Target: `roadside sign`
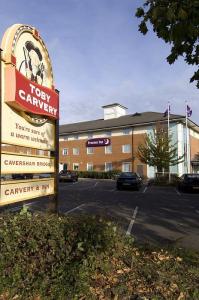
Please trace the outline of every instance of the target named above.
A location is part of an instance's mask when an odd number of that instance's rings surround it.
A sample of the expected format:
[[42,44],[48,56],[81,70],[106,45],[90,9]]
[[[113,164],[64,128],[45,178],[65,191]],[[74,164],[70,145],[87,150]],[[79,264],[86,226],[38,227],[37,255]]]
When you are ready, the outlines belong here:
[[37,174],[48,173],[54,177],[49,179],[44,183],[43,179],[38,179],[19,181],[20,180],[4,181],[0,182],[1,191],[0,206],[20,201],[43,196],[52,195],[57,199],[58,188],[57,184],[58,164],[58,137],[57,137],[59,122],[59,93],[55,88],[51,61],[45,44],[38,31],[32,26],[20,24],[15,24],[7,29],[3,37],[1,45],[0,70],[0,141],[1,145],[0,162],[0,172],[1,176],[8,174]]

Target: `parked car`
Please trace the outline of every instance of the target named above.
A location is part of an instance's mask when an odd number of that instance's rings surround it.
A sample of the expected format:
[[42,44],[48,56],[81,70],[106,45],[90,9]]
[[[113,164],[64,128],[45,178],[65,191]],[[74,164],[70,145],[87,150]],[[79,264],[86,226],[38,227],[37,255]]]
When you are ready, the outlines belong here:
[[33,179],[33,174],[29,173],[25,173],[21,174],[12,174],[12,179],[15,180],[31,179]]
[[179,179],[178,186],[179,190],[184,191],[198,191],[199,193],[199,174],[183,174]]
[[59,176],[59,180],[60,182],[65,181],[69,181],[74,182],[78,181],[78,174],[76,172],[67,170],[62,170],[61,172],[60,170]]
[[116,186],[118,190],[121,190],[123,188],[133,188],[137,190],[139,190],[142,185],[142,179],[137,173],[129,172],[122,172],[117,179]]

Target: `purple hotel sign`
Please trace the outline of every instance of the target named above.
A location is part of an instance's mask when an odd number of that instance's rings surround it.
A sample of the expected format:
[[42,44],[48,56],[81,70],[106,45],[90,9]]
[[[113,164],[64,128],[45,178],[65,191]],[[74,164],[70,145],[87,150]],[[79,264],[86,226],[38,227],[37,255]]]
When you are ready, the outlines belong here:
[[95,139],[91,139],[86,142],[86,146],[89,147],[94,147],[107,146],[111,144],[111,140],[108,138],[93,138]]

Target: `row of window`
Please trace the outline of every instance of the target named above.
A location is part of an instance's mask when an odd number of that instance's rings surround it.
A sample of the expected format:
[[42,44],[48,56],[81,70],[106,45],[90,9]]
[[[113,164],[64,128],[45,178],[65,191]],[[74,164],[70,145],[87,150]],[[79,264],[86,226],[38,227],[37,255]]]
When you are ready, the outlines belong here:
[[[123,163],[122,164],[122,171],[125,172],[130,172],[131,170],[131,162],[125,162]],[[111,171],[113,170],[113,166],[112,162],[105,162],[104,167],[104,171],[109,172],[107,171]],[[88,162],[87,165],[87,171],[92,171],[94,170],[94,166],[92,162]],[[73,170],[78,171],[79,169],[79,163],[73,163]]]
[[[66,141],[70,138],[71,139],[77,140],[79,139],[79,135],[77,134],[75,135],[68,135],[67,137],[67,135],[62,138]],[[126,128],[122,130],[122,134],[124,135],[128,135],[131,134],[131,130],[130,128]],[[103,135],[104,136],[108,137],[112,136],[112,131],[106,131],[108,132],[104,132]],[[92,139],[94,137],[92,133],[89,133],[87,136],[88,139]]]
[[[131,153],[131,145],[129,144],[124,144],[126,145],[122,145],[122,153]],[[112,146],[110,145],[111,146],[106,146],[105,149],[105,154],[112,154]],[[73,155],[79,155],[80,153],[80,149],[78,148],[72,148],[72,151]],[[94,154],[94,147],[87,147],[87,154]],[[69,155],[69,150],[68,148],[64,148],[62,152],[62,153],[64,156]]]

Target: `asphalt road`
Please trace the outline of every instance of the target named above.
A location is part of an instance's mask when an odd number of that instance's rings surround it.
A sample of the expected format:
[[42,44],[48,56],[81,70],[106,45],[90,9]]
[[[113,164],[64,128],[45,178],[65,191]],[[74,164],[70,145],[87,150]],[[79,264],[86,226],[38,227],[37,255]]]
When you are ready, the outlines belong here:
[[[135,240],[142,243],[151,243],[159,245],[171,245],[182,246],[187,248],[199,250],[199,194],[181,193],[174,187],[143,186],[139,191],[124,190],[120,191],[116,190],[116,182],[111,180],[87,180],[79,179],[78,183],[73,183],[67,182],[59,184],[59,210],[61,214],[70,215],[74,214],[78,215],[82,214],[103,216],[115,222],[122,230],[124,234],[130,234],[134,236]],[[45,211],[54,209],[54,201],[44,199],[38,201],[26,202],[30,209],[35,210],[40,210]],[[22,202],[20,206],[14,207],[13,210],[20,210],[23,204]]]
[[124,234],[132,234],[138,242],[149,242],[161,245],[166,244],[174,244],[178,246],[182,246],[199,250],[199,193],[195,194],[181,193],[172,187],[143,186],[140,191],[116,191],[115,181],[85,180],[80,180],[76,183],[60,183],[59,197],[60,211],[68,215],[73,214],[91,214],[100,215],[110,219],[117,223],[123,230]]

